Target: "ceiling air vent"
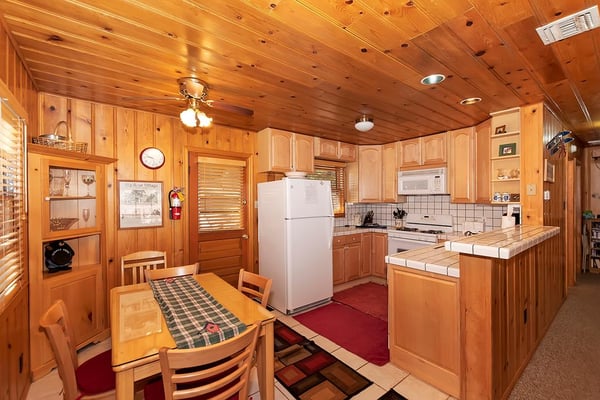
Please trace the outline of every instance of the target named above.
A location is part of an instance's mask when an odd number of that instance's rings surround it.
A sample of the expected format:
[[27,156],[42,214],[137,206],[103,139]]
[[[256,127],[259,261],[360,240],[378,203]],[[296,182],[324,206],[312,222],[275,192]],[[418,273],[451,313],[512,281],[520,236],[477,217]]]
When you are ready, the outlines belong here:
[[545,45],[556,42],[586,31],[596,28],[600,25],[600,18],[598,9],[597,5],[560,19],[541,27],[535,29]]

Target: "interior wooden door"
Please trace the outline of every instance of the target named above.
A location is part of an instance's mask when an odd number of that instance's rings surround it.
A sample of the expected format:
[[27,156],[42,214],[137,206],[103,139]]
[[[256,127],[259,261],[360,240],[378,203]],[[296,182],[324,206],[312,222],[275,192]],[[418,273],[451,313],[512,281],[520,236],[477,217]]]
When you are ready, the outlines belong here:
[[247,203],[248,181],[245,158],[229,158],[214,156],[209,157],[193,152],[190,156],[190,219],[189,234],[190,263],[199,262],[200,273],[213,272],[233,285],[237,285],[238,273],[241,268],[251,270],[249,265],[248,222],[248,207]]

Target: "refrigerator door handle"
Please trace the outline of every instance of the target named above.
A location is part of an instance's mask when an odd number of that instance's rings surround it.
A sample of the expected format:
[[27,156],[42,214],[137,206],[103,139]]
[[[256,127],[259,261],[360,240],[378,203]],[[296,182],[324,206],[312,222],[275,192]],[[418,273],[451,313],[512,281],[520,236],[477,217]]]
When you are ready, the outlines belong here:
[[332,216],[330,219],[330,231],[328,247],[330,249],[332,249],[333,236],[334,230],[334,219]]

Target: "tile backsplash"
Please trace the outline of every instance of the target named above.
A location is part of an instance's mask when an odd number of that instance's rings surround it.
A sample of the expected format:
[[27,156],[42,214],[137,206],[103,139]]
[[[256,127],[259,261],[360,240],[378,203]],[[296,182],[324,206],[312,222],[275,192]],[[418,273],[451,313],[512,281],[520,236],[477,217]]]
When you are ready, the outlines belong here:
[[453,225],[455,231],[462,231],[464,221],[485,221],[485,231],[496,229],[501,227],[502,214],[507,212],[507,206],[501,205],[471,204],[456,204],[450,203],[450,195],[424,195],[422,196],[407,196],[407,202],[403,203],[375,203],[371,204],[359,203],[350,203],[346,204],[346,213],[345,217],[339,217],[335,219],[335,226],[353,225],[353,215],[358,214],[364,216],[366,212],[371,210],[375,213],[373,222],[383,225],[390,226],[394,226],[393,212],[397,207],[405,210],[409,213],[417,213],[437,215],[442,214],[453,216]]

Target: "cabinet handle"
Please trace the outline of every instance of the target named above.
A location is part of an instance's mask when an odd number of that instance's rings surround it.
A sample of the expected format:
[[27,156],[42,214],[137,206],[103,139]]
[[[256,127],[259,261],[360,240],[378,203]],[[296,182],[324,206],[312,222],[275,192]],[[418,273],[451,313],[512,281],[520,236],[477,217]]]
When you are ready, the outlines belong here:
[[92,322],[93,320],[93,313],[91,312],[89,312],[87,316],[89,321]]

